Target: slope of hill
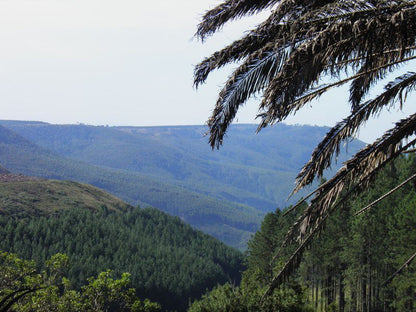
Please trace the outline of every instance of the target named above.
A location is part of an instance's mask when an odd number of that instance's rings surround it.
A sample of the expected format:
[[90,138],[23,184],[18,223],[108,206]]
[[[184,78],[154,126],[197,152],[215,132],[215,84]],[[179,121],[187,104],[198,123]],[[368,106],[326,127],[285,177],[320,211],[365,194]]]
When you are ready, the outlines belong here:
[[261,221],[262,213],[252,207],[218,199],[186,189],[178,185],[166,183],[162,177],[157,178],[139,173],[93,165],[63,157],[44,148],[40,147],[7,128],[0,126],[0,163],[13,172],[50,179],[72,180],[93,185],[103,189],[133,205],[151,206],[156,207],[172,215],[176,215],[197,228],[203,229],[207,233],[211,234],[228,244],[240,248],[244,248],[245,243]]
[[67,210],[76,207],[84,209],[99,210],[104,206],[110,211],[124,211],[131,210],[133,207],[119,199],[99,189],[86,184],[82,184],[70,181],[46,180],[42,180],[18,175],[4,174],[0,175],[0,213],[3,214],[29,213],[33,215],[42,215],[52,213],[61,210]]
[[133,207],[110,195],[92,186],[73,182],[29,179],[18,181],[0,183],[0,251],[13,252],[26,259],[33,259],[40,264],[52,255],[59,252],[68,254],[71,264],[68,275],[74,285],[83,285],[87,278],[107,269],[112,269],[118,274],[125,272],[131,273],[134,287],[139,291],[139,295],[160,302],[168,310],[183,310],[187,307],[189,300],[200,297],[203,292],[219,283],[239,281],[243,261],[242,254],[211,237],[193,229],[177,218],[169,216],[153,208],[142,209]]

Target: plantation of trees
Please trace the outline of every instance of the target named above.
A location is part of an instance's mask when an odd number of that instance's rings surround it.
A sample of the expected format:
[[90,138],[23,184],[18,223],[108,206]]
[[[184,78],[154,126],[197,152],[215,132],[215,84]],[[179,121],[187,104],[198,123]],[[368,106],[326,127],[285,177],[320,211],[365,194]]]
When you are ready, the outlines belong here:
[[381,172],[374,186],[363,193],[354,201],[344,202],[342,207],[328,219],[326,227],[305,252],[300,266],[295,274],[269,296],[264,296],[274,277],[284,265],[287,258],[293,251],[293,246],[275,258],[282,241],[299,213],[300,208],[287,214],[279,210],[266,216],[260,229],[249,243],[248,250],[248,268],[243,274],[243,279],[239,288],[228,284],[217,288],[204,296],[202,300],[194,303],[190,310],[194,312],[199,311],[416,311],[416,266],[410,266],[394,279],[390,279],[399,267],[406,261],[416,248],[416,185],[409,184],[378,203],[365,213],[356,215],[364,207],[378,198],[416,169],[416,157],[411,154],[407,157],[401,157]]
[[[240,280],[240,272],[244,268],[242,254],[211,237],[195,230],[181,221],[155,209],[142,209],[138,208],[125,212],[107,210],[104,205],[101,210],[95,211],[78,208],[37,216],[27,213],[0,215],[0,250],[12,253],[25,260],[33,260],[37,267],[45,268],[45,262],[57,253],[66,253],[68,260],[65,277],[69,280],[74,290],[80,290],[92,278],[109,269],[118,277],[127,272],[132,286],[137,292],[137,296],[143,300],[147,298],[161,304],[164,310],[186,310],[190,300],[198,298],[207,290],[219,283],[221,284],[232,281],[238,284]],[[0,293],[0,302],[2,297],[6,293]]]

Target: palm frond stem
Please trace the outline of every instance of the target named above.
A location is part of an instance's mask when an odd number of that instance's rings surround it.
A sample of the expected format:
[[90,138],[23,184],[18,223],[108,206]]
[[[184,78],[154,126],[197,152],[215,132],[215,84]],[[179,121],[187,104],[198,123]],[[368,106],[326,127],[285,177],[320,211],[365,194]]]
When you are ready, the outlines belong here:
[[416,257],[416,251],[401,267],[386,280],[381,286],[384,287],[388,285],[394,278],[402,273],[411,263]]
[[413,175],[395,187],[377,199],[368,205],[357,212],[355,214],[356,216],[360,215],[368,210],[381,201],[385,198],[389,196],[416,178],[416,174],[413,174]]

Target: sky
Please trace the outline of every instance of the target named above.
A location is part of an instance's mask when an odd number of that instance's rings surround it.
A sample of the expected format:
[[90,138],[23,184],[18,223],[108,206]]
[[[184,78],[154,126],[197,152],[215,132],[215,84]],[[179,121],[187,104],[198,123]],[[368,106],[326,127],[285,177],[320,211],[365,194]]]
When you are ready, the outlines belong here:
[[[203,44],[193,36],[203,13],[218,4],[219,0],[161,0],[157,1],[125,0],[0,0],[0,100],[2,108],[0,119],[25,120],[36,120],[61,124],[121,125],[142,126],[169,125],[200,125],[205,123],[214,107],[219,90],[235,65],[213,73],[204,85],[196,90],[193,86],[193,67],[205,57],[243,35],[245,30],[250,29],[260,22],[265,15],[256,16],[230,24]],[[333,125],[348,114],[347,92],[345,88],[326,95],[286,121],[291,124]],[[409,113],[399,113],[395,109],[383,115],[377,122],[368,124],[360,133],[360,139],[369,142],[381,135],[384,129],[392,127],[392,122]],[[259,99],[252,99],[237,115],[237,123],[254,123]]]

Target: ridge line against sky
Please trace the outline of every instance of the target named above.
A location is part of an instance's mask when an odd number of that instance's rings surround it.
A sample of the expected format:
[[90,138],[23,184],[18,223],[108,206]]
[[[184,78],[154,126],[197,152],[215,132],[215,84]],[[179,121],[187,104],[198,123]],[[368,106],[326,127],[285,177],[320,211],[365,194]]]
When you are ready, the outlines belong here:
[[[193,37],[203,12],[222,2],[211,0],[190,1],[186,0],[164,0],[144,3],[136,0],[59,0],[0,0],[0,41],[2,45],[0,52],[0,98],[3,108],[0,119],[23,120],[36,120],[59,124],[65,123],[74,124],[141,126],[174,125],[203,125],[214,107],[219,90],[233,67],[216,72],[197,91],[192,87],[193,67],[205,57],[241,36],[261,21],[265,14],[231,23],[204,44]],[[288,124],[332,125],[346,116],[349,110],[347,87],[325,94],[308,109],[302,110],[295,116],[287,119]],[[360,132],[360,138],[367,142],[374,140],[402,116],[407,116],[410,111],[398,114],[396,109],[392,109]],[[254,123],[259,99],[253,99],[238,113],[236,122]]]

